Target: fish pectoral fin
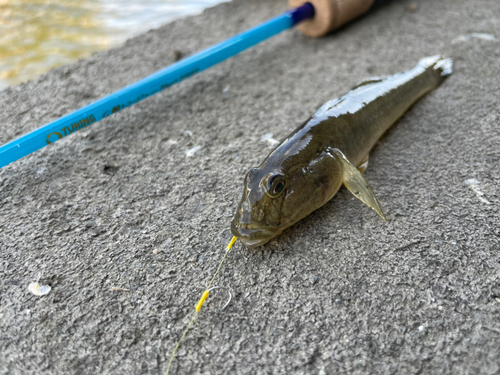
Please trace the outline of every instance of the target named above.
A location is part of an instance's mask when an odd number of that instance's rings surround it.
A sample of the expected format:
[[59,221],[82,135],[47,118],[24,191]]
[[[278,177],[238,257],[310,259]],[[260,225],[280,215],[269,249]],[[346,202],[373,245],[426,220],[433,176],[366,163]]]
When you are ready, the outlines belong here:
[[369,164],[369,154],[367,154],[359,164],[357,167],[358,170],[362,173],[364,173],[366,170]]
[[352,194],[377,212],[386,223],[387,219],[384,214],[381,207],[370,186],[359,170],[353,165],[349,161],[341,151],[334,148],[333,153],[338,161],[342,166],[342,175],[343,183]]

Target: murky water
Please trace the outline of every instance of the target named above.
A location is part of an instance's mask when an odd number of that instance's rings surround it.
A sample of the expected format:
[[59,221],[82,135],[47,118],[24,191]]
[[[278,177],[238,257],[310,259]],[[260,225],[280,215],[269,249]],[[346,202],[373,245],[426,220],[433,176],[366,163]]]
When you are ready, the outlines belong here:
[[90,56],[94,51],[107,49],[123,43],[126,39],[184,16],[201,12],[205,8],[225,0],[143,0],[139,1],[129,0],[0,0],[0,89],[32,79],[52,68]]

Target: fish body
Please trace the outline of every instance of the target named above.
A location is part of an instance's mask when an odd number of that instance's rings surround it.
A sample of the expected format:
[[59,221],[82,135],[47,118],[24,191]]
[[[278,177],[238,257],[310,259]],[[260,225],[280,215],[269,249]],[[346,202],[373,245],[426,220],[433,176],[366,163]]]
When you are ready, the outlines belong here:
[[375,210],[385,220],[382,210],[369,185],[361,173],[365,169],[369,152],[378,140],[418,99],[439,86],[452,71],[452,60],[436,56],[423,58],[413,69],[384,78],[373,78],[361,82],[345,95],[326,103],[313,115],[279,144],[258,168],[251,168],[245,179],[243,196],[231,225],[232,233],[248,247],[256,247],[265,243],[330,200],[343,184],[358,198]]

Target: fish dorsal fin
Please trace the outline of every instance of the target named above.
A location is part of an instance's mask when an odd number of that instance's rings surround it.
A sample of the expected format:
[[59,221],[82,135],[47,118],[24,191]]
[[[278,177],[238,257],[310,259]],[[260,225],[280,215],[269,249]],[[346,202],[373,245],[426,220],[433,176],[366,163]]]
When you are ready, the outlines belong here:
[[361,81],[354,86],[351,90],[354,90],[359,88],[363,86],[369,85],[369,84],[381,82],[383,79],[379,77],[372,77]]
[[359,170],[353,165],[349,161],[340,150],[334,149],[332,152],[334,156],[342,166],[342,177],[343,183],[352,194],[377,212],[381,216],[383,220],[387,222],[387,220],[378,201],[373,192],[370,186]]

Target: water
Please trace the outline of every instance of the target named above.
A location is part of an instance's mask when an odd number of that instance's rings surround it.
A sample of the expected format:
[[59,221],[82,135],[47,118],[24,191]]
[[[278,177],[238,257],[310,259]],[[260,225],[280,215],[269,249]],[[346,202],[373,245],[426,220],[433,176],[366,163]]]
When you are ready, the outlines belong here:
[[201,12],[205,8],[225,0],[51,0],[0,0],[0,89],[32,79],[53,68],[90,56],[94,51],[107,49],[119,45],[129,38],[167,23],[174,19]]

